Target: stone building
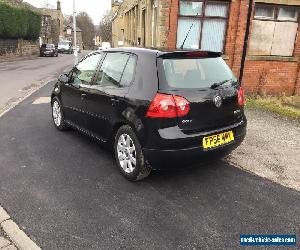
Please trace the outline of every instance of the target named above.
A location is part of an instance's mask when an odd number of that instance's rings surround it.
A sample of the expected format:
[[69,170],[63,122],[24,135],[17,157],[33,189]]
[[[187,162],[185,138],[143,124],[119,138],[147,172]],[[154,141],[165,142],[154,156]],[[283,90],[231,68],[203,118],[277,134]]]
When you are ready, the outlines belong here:
[[[74,44],[73,39],[74,41],[73,23],[70,23],[64,27],[64,39],[72,42],[72,44]],[[83,41],[82,36],[82,30],[80,28],[76,27],[76,44],[80,46],[81,49],[84,49]]]
[[114,15],[112,27],[112,43],[114,47],[123,46],[158,47],[173,49],[179,48],[219,51],[223,53],[223,57],[238,78],[239,76],[245,88],[248,93],[293,94],[300,92],[300,60],[299,15],[300,0],[215,0],[211,1],[199,0],[112,0],[112,10]]
[[61,10],[61,4],[60,0],[58,0],[57,3],[57,7],[56,9],[44,8],[40,8],[38,9],[42,16],[41,40],[41,42],[46,43],[51,43],[58,44],[59,40],[64,36],[64,28],[63,24],[64,22],[64,18],[63,14]]

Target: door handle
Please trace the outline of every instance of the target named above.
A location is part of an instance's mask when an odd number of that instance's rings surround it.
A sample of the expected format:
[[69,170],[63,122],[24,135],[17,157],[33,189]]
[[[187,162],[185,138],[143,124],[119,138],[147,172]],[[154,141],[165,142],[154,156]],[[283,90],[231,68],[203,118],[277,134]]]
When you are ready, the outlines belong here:
[[84,92],[82,95],[81,93],[81,97],[82,101],[84,98],[85,100],[87,96]]
[[116,106],[119,102],[119,100],[117,99],[111,98],[111,102],[112,106]]

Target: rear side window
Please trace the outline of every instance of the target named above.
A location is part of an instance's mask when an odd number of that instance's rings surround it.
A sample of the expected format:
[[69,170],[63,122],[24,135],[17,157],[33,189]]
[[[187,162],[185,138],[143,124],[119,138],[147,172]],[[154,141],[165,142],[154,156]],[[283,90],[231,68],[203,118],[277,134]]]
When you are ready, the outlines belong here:
[[123,72],[123,74],[120,82],[120,86],[129,86],[132,82],[134,78],[136,63],[136,56],[130,56]]
[[135,65],[134,61],[134,57],[128,54],[124,53],[118,53],[108,53],[107,54],[101,66],[97,80],[97,84],[103,86],[114,86],[118,87],[123,86],[128,86],[131,82],[133,78],[134,71]]
[[193,89],[206,88],[210,87],[213,84],[221,81],[228,80],[236,81],[237,80],[230,69],[225,62],[220,56],[216,58],[194,58],[172,59],[163,59],[162,63],[165,77],[166,84],[172,88],[189,88]]

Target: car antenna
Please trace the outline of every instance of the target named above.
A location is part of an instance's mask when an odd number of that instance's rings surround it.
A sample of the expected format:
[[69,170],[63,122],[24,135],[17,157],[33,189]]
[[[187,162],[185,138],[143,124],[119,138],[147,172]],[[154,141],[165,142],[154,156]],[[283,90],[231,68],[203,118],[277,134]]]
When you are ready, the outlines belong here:
[[[183,49],[183,47],[187,39],[192,28],[194,24],[195,23],[192,23],[188,31],[182,44],[180,47],[180,49]],[[198,12],[197,15],[198,17]]]

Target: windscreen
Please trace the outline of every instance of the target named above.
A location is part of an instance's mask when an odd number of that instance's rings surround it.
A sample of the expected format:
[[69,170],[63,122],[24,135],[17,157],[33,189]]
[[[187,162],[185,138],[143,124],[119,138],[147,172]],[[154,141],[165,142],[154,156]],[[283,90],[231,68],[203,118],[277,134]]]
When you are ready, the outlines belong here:
[[67,42],[60,42],[59,45],[64,46],[68,46],[70,44]]
[[47,43],[46,48],[54,48],[55,47],[54,44],[48,44]]
[[225,85],[237,80],[230,69],[225,62],[221,57],[215,58],[201,58],[163,59],[163,66],[167,83],[171,88],[209,88],[212,84],[222,82],[220,81],[231,80],[223,84]]

